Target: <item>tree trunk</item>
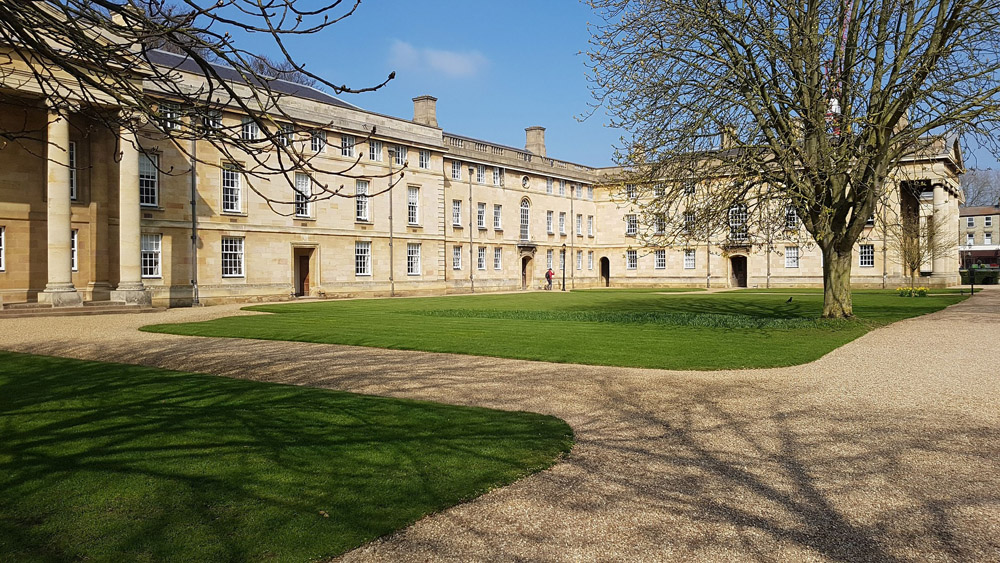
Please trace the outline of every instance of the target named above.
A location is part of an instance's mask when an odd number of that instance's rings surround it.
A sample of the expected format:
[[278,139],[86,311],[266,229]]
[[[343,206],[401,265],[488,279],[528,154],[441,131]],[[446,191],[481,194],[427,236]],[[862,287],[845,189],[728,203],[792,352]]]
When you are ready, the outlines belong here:
[[833,248],[822,248],[824,261],[824,301],[822,318],[843,318],[853,316],[853,310],[851,288],[851,282],[852,254],[850,250],[842,254]]

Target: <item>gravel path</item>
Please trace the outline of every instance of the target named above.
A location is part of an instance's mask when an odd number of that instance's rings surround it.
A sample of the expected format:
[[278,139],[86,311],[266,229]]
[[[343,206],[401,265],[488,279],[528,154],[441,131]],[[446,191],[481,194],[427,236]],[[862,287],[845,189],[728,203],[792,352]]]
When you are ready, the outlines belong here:
[[1000,340],[1000,290],[991,289],[946,310],[879,329],[806,366],[749,371],[683,372],[569,365],[327,345],[184,337],[135,332],[143,324],[197,320],[237,313],[237,306],[171,310],[156,314],[92,317],[0,319],[0,347],[12,350],[149,365],[392,396],[549,413],[569,421],[578,441],[570,456],[554,468],[425,519],[400,532],[344,555],[345,561],[391,561],[796,560],[1000,560],[1000,374],[996,357]]

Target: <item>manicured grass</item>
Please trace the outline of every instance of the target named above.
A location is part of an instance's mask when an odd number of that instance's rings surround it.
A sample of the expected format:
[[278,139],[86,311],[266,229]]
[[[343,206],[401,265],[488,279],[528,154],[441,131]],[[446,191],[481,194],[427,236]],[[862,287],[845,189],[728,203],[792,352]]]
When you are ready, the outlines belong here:
[[549,466],[572,445],[571,429],[561,420],[547,416],[392,399],[167,371],[159,369],[0,352],[0,561],[309,561],[336,555],[442,509]]
[[431,351],[586,364],[698,370],[784,366],[809,362],[879,326],[941,309],[963,298],[957,295],[934,298],[899,298],[893,291],[859,292],[854,295],[856,319],[835,321],[817,319],[822,309],[822,293],[813,290],[794,294],[793,303],[786,303],[788,295],[744,292],[677,294],[629,291],[537,292],[518,294],[343,301],[248,307],[273,315],[232,317],[199,323],[149,326],[142,330],[188,335],[288,340]]

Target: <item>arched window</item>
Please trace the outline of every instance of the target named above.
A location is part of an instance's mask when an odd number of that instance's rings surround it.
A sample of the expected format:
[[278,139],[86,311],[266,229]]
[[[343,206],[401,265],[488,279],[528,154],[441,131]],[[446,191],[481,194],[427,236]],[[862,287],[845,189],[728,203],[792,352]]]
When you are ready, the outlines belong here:
[[520,206],[520,240],[525,241],[530,240],[529,234],[530,202],[526,199],[522,199]]
[[743,241],[748,238],[747,223],[748,217],[748,213],[746,205],[739,203],[732,206],[729,210],[730,239],[736,241]]

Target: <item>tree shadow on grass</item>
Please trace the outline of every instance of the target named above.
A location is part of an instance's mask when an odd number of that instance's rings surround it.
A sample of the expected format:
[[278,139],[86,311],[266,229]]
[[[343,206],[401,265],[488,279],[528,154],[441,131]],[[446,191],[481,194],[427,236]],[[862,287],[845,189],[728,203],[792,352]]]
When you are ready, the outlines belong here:
[[560,420],[539,415],[491,411],[192,375],[145,368],[3,353],[0,373],[0,554],[13,559],[204,560],[302,560],[337,554],[463,500],[547,466],[569,446],[569,428]]

